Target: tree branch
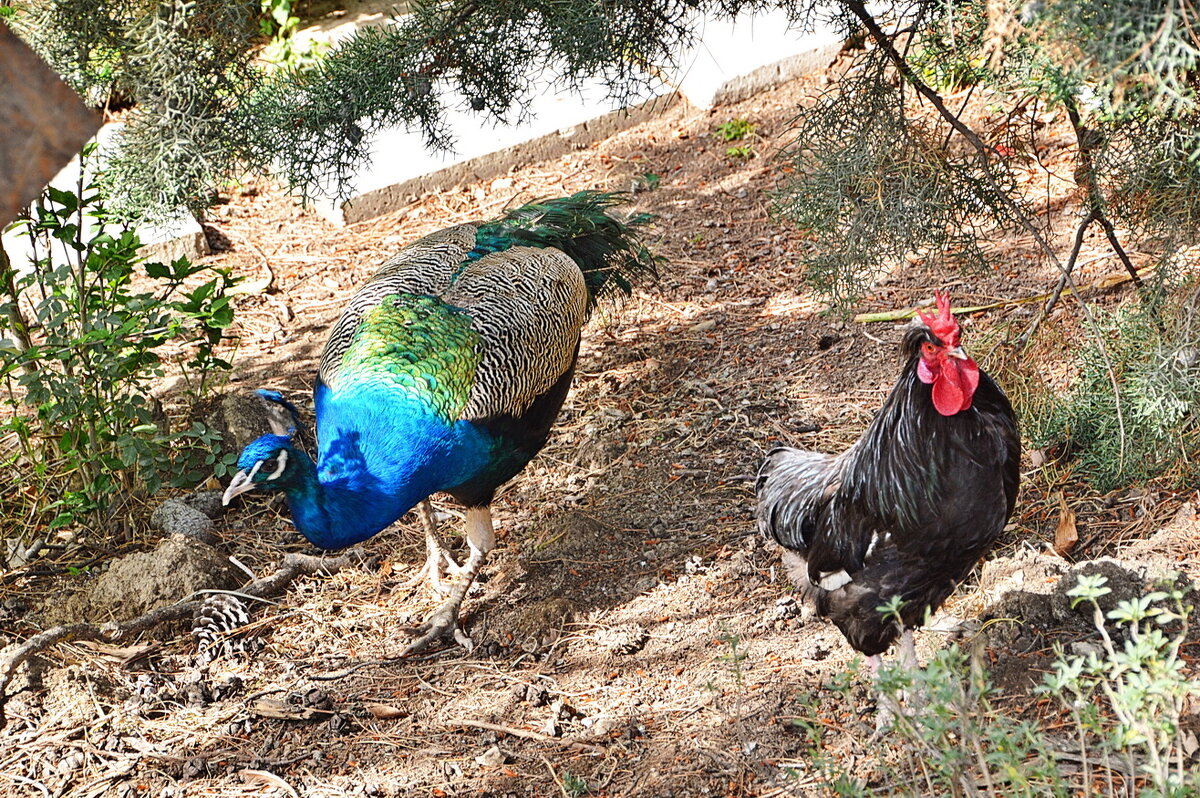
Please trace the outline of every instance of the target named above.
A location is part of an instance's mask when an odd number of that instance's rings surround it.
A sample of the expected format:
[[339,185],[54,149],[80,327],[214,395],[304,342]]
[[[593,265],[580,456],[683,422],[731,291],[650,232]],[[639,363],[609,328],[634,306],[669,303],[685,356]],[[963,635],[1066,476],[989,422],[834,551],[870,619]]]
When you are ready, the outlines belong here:
[[1076,230],[1072,247],[1065,268],[1065,272],[1058,282],[1055,289],[1049,297],[1039,314],[1017,341],[1015,346],[1021,350],[1028,342],[1036,330],[1049,315],[1057,303],[1067,283],[1067,278],[1072,272],[1082,247],[1083,240],[1087,229],[1098,217],[1096,210],[1092,208],[1080,222]]
[[1019,226],[1032,236],[1036,244],[1059,270],[1063,272],[1063,266],[1056,253],[1034,225],[1001,187],[992,169],[988,147],[976,133],[948,108],[939,93],[926,84],[913,70],[904,57],[896,48],[892,39],[882,28],[861,0],[842,0],[843,4],[859,18],[877,44],[885,53],[908,83],[931,104],[953,129],[963,137],[974,150],[982,168],[984,176],[997,196]]
[[1114,252],[1128,271],[1134,284],[1140,288],[1143,282],[1117,237],[1114,227],[1104,212],[1103,196],[1096,177],[1092,155],[1100,138],[1097,133],[1083,125],[1074,96],[1068,96],[1064,102],[1078,145],[1080,165],[1076,171],[1076,180],[1082,179],[1086,190],[1087,202],[1092,218],[1100,223]]

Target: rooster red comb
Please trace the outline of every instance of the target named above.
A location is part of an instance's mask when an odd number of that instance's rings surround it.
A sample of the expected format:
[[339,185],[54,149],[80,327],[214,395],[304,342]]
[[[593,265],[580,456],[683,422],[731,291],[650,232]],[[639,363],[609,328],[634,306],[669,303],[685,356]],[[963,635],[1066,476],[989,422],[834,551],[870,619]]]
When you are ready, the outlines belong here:
[[939,339],[948,347],[957,347],[959,343],[960,327],[951,312],[951,305],[948,292],[934,291],[938,312],[936,316],[926,314],[918,310],[918,316],[933,333]]

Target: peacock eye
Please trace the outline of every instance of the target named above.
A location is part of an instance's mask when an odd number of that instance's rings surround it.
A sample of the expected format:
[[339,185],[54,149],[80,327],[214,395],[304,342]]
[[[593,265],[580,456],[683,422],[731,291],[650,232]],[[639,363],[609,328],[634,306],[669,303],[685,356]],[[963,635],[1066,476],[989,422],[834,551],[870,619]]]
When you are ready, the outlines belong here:
[[287,450],[280,450],[276,456],[261,461],[259,471],[266,474],[266,480],[276,480],[284,471],[287,464]]

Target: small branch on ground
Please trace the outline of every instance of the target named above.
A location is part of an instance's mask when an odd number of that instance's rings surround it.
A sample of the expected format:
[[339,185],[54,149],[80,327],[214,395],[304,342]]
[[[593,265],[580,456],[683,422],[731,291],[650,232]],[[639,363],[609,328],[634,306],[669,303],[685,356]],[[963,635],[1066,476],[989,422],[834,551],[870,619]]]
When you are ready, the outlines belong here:
[[578,750],[604,755],[608,752],[602,747],[568,739],[563,739],[526,729],[519,729],[474,719],[452,719],[443,724],[447,727],[462,726],[507,734],[513,736],[545,742],[558,744]]
[[[54,627],[32,637],[0,658],[0,730],[4,727],[6,720],[4,709],[9,696],[8,688],[19,667],[33,656],[60,643],[74,641],[95,641],[114,642],[143,632],[162,624],[190,617],[204,600],[190,597],[173,604],[158,608],[126,623],[78,623]],[[287,554],[278,569],[273,574],[248,582],[239,592],[257,598],[265,598],[282,594],[295,579],[302,576],[332,575],[346,568],[366,562],[367,557],[361,549],[355,547],[336,557],[322,557],[293,553]]]

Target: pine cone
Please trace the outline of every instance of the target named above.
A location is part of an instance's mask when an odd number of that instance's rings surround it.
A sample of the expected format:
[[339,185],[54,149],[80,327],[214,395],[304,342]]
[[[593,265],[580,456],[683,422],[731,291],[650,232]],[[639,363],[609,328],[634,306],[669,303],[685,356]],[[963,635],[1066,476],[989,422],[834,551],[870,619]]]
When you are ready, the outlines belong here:
[[250,619],[244,603],[237,597],[227,594],[214,594],[205,599],[193,617],[192,635],[197,639],[198,657],[202,665],[224,656],[256,650],[258,640],[243,637],[231,637],[232,633],[249,623]]

